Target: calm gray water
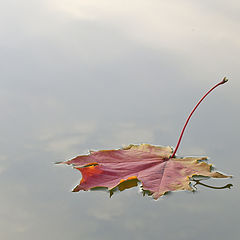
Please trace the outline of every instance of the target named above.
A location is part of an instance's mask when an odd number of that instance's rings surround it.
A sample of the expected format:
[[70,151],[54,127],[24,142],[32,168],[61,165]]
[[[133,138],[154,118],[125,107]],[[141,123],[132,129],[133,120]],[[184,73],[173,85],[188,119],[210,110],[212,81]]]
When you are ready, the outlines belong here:
[[[92,240],[131,239],[199,240],[204,239],[239,240],[240,165],[239,154],[240,117],[239,108],[240,98],[239,91],[240,85],[239,60],[240,52],[239,15],[240,3],[236,1],[197,1],[114,0],[38,0],[34,1],[0,0],[0,122],[0,237],[5,240],[80,239]],[[215,179],[205,182],[219,187],[231,182],[233,189],[215,190],[199,186],[196,193],[176,192],[155,201],[148,197],[142,197],[136,187],[110,197],[104,192],[88,192],[72,193],[71,189],[80,181],[80,173],[67,166],[53,165],[57,161],[63,161],[81,154],[87,154],[89,149],[114,149],[133,143],[145,143],[175,146],[181,129],[187,116],[200,97],[226,75],[230,81],[216,90],[201,105],[191,120],[178,152],[179,156],[208,156],[218,170],[235,177],[228,180]]]

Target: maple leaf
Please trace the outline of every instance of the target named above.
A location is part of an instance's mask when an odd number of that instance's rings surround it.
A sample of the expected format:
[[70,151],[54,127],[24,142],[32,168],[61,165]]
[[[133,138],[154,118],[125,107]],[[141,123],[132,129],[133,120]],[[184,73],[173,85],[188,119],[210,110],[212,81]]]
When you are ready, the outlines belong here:
[[[102,150],[79,156],[71,160],[63,162],[64,164],[73,165],[73,167],[81,172],[82,178],[79,185],[78,185],[72,190],[75,192],[82,190],[92,190],[98,188],[107,188],[110,192],[111,196],[116,188],[123,192],[123,190],[138,185],[138,182],[141,182],[143,191],[149,193],[155,199],[170,191],[183,190],[194,190],[190,184],[194,176],[200,176],[218,178],[224,178],[231,177],[221,173],[212,171],[212,165],[207,163],[207,157],[191,157],[177,158],[175,155],[181,141],[185,129],[188,123],[190,118],[203,99],[216,87],[226,82],[226,77],[221,82],[216,85],[203,96],[190,114],[182,130],[176,147],[174,151],[168,146],[153,146],[148,144],[134,145],[130,145],[124,148],[116,150]],[[231,184],[227,184],[228,188]]]
[[[136,186],[136,182],[140,181],[142,185],[142,189],[148,191],[153,194],[153,198],[156,199],[169,191],[182,190],[192,190],[190,183],[190,178],[195,175],[218,178],[222,178],[229,177],[218,172],[211,172],[211,165],[205,162],[206,157],[198,158],[193,157],[179,158],[170,158],[172,151],[171,147],[155,146],[144,144],[140,145],[130,145],[125,148],[117,150],[102,150],[86,155],[79,156],[63,163],[73,165],[75,169],[79,170],[82,175],[82,179],[79,185],[76,186],[73,191],[77,192],[81,190],[89,190],[98,187],[107,187],[110,191],[118,186],[120,191],[130,187],[133,185]],[[134,179],[137,181],[128,181]]]

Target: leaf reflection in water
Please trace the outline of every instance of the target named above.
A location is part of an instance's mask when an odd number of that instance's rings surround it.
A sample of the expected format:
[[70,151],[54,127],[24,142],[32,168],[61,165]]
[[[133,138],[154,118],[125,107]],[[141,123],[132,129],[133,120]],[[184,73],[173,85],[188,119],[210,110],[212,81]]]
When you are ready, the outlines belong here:
[[220,187],[208,185],[204,183],[200,182],[206,179],[192,179],[193,182],[195,182],[195,184],[193,184],[193,186],[196,190],[197,189],[196,186],[196,185],[200,185],[206,187],[214,189],[223,189],[227,188],[231,189],[232,186],[233,188],[233,184],[227,184],[223,186]]
[[[96,187],[91,189],[91,191],[96,191],[100,190],[101,191],[103,190],[109,192],[110,196],[110,198],[112,197],[114,193],[120,192],[126,189],[129,189],[133,187],[139,186],[140,182],[136,179],[132,179],[122,182],[114,188],[110,190],[109,190],[105,187]],[[212,186],[201,182],[210,178],[205,177],[199,178],[199,180],[197,176],[195,176],[195,178],[191,178],[190,180],[191,182],[190,186],[191,186],[193,192],[197,191],[197,187],[195,186],[200,185],[208,188],[215,189],[227,189],[225,188],[231,189],[233,186],[233,184],[227,184],[223,186]],[[143,196],[151,196],[153,193],[147,190],[144,190],[140,184],[140,189]],[[171,192],[167,192],[163,195],[169,195],[170,193]]]

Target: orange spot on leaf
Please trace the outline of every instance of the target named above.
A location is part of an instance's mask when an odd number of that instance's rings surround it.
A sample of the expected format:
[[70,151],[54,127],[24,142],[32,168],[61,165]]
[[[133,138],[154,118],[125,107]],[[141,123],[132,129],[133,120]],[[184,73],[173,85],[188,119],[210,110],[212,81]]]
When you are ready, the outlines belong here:
[[135,176],[131,176],[131,177],[126,178],[128,179],[121,179],[120,182],[121,183],[128,180],[137,179],[137,177]]
[[88,178],[94,176],[92,175],[96,175],[102,173],[102,171],[99,166],[100,165],[94,165],[90,166],[81,168],[75,168],[77,169],[81,172],[82,176],[81,182],[79,183],[82,183],[86,181],[87,181]]

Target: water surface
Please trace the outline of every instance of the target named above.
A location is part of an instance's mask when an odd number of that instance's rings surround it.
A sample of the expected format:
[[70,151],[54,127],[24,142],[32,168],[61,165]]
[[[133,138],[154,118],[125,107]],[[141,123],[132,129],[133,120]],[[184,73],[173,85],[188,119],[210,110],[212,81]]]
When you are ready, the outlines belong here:
[[[152,1],[88,1],[13,1],[1,1],[0,70],[0,180],[1,193],[0,202],[0,237],[6,240],[55,239],[90,239],[164,239],[168,240],[237,239],[239,235],[240,165],[238,158],[240,128],[239,99],[239,65],[240,45],[238,3],[232,0],[225,3],[221,1],[182,2]],[[187,116],[199,98],[226,75],[230,81],[214,91],[199,108],[190,123],[178,152],[178,156],[208,156],[218,170],[235,177],[229,180],[224,179],[210,180],[205,183],[220,186],[230,183],[234,185],[232,189],[216,190],[199,186],[196,193],[176,192],[155,201],[148,197],[142,197],[137,188],[127,190],[110,198],[105,192],[89,192],[71,193],[71,189],[80,181],[80,173],[66,166],[55,166],[54,162],[66,160],[80,154],[87,154],[88,150],[113,149],[126,145],[144,143],[175,146],[178,136]]]

